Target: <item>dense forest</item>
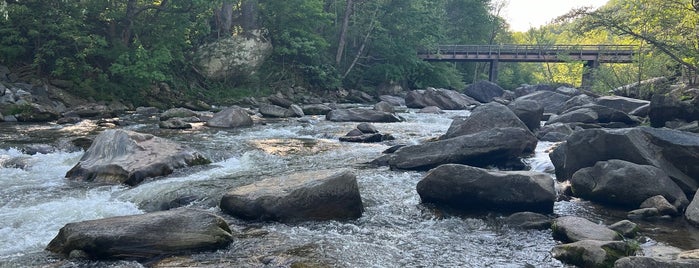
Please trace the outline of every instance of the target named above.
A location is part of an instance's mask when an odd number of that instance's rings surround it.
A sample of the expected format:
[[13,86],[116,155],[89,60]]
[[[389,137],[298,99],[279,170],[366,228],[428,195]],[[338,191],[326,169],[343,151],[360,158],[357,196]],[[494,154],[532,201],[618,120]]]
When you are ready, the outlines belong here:
[[[440,44],[632,44],[644,49],[634,64],[604,65],[598,71],[595,91],[606,92],[618,86],[660,76],[675,76],[681,72],[685,78],[694,76],[697,70],[699,47],[699,8],[694,0],[613,0],[598,10],[582,8],[575,10],[546,26],[526,32],[511,32],[500,13],[507,4],[506,0],[244,0],[56,0],[1,0],[0,5],[0,65],[7,66],[23,78],[54,81],[76,94],[101,100],[120,99],[137,103],[143,90],[163,83],[185,95],[217,99],[266,94],[285,87],[299,87],[313,91],[327,91],[342,88],[359,90],[373,94],[385,87],[398,86],[407,89],[434,87],[461,89],[468,83],[487,78],[487,65],[474,63],[431,63],[422,61],[415,56],[419,50],[433,48]],[[193,64],[196,53],[205,45],[229,38],[258,38],[270,42],[273,48],[259,68],[249,74],[212,79],[201,75]],[[498,83],[509,90],[524,83],[565,83],[579,86],[582,64],[572,62],[563,64],[515,63],[503,64]]]

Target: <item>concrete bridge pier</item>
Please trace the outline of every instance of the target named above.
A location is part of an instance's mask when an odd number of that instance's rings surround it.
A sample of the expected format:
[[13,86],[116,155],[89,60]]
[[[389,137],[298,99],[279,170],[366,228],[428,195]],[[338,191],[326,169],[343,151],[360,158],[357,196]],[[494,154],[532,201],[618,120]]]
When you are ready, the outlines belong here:
[[581,88],[587,90],[591,89],[594,83],[595,78],[595,74],[599,68],[600,64],[598,60],[588,60],[584,62],[583,67],[582,81]]
[[489,81],[495,83],[497,82],[498,77],[498,73],[499,61],[497,60],[491,60],[489,63]]

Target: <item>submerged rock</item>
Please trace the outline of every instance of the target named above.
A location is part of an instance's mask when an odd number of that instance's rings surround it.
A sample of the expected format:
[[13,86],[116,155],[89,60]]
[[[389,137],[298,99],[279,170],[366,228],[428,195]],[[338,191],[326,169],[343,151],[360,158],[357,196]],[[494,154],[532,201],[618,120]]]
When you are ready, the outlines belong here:
[[116,217],[87,221],[66,224],[45,249],[60,254],[66,257],[80,257],[92,259],[125,259],[146,260],[161,256],[219,249],[228,245],[232,240],[231,230],[224,219],[209,212],[195,209],[179,209],[138,215]]
[[165,139],[148,134],[144,134],[125,130],[107,130],[98,135],[77,164],[66,174],[66,178],[104,183],[122,183],[130,185],[136,185],[145,179],[171,174],[175,169],[190,166],[211,163],[203,155],[190,148]]
[[220,203],[221,209],[226,213],[245,220],[280,221],[286,222],[293,221],[326,220],[342,220],[359,218],[363,212],[363,206],[357,183],[356,176],[348,170],[326,170],[300,173],[266,179],[252,184],[234,189],[223,196]]
[[417,185],[417,191],[421,198],[422,202],[448,206],[448,207],[466,211],[485,211],[489,210],[504,211],[531,211],[549,213],[553,212],[553,205],[556,198],[554,183],[553,179],[547,174],[528,171],[492,171],[464,165],[446,164],[431,170]]

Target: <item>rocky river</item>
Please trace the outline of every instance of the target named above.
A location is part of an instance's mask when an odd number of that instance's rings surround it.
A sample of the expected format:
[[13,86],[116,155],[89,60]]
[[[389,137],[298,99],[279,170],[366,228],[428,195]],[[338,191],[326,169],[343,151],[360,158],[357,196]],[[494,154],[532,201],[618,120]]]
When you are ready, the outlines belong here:
[[[382,156],[382,152],[394,145],[419,145],[446,134],[455,118],[466,118],[472,113],[466,110],[454,110],[441,113],[421,113],[416,109],[401,108],[397,113],[403,122],[372,124],[382,133],[389,133],[396,139],[375,143],[350,143],[337,140],[357,126],[357,122],[331,122],[324,116],[307,115],[299,118],[259,119],[254,126],[233,129],[211,128],[200,122],[185,130],[160,129],[157,116],[130,112],[116,120],[117,124],[86,120],[73,124],[0,122],[0,267],[331,267],[567,267],[564,263],[552,257],[551,249],[562,243],[554,239],[551,229],[540,230],[515,228],[504,222],[509,214],[495,211],[477,213],[453,211],[422,203],[415,186],[428,172],[381,167],[366,164]],[[233,241],[223,249],[144,261],[67,259],[44,250],[47,245],[67,223],[165,210],[178,207],[200,208],[223,217],[232,229]],[[293,173],[336,168],[349,169],[356,175],[364,211],[359,219],[283,223],[260,221],[246,221],[224,214],[218,206],[222,196],[232,189],[270,177]],[[101,132],[110,127],[151,134],[183,144],[202,152],[213,163],[177,170],[169,176],[148,179],[135,186],[92,183],[65,179],[66,173],[78,163],[86,147],[75,141],[85,137],[88,142]],[[699,232],[680,216],[639,221],[638,255],[657,257],[699,248]],[[580,198],[566,197],[560,192],[550,217],[577,216],[606,226],[627,218],[627,210],[600,206]],[[557,142],[538,141],[535,151],[521,159],[526,169],[546,173],[555,182],[555,168],[548,155]]]

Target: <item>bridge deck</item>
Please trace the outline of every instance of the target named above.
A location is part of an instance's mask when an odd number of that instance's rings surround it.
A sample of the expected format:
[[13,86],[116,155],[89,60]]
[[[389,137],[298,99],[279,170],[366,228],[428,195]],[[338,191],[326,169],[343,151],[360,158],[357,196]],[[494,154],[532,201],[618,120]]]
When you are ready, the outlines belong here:
[[635,46],[621,45],[551,45],[547,46],[533,45],[439,45],[438,49],[429,51],[427,50],[418,52],[418,57],[424,60],[431,61],[474,61],[527,62],[559,62],[582,61],[596,61],[602,63],[632,63],[637,49]]

